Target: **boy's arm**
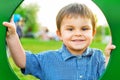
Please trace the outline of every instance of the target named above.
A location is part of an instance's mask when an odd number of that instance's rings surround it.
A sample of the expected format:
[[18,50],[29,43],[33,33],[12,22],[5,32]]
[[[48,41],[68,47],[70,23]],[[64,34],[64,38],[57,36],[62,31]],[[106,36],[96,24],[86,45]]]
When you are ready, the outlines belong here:
[[105,49],[105,53],[106,63],[106,67],[109,61],[111,51],[117,47],[111,43],[111,40],[106,47]]
[[25,53],[23,48],[21,44],[18,36],[16,31],[16,27],[12,19],[10,23],[8,22],[3,22],[3,25],[7,27],[8,29],[6,37],[7,44],[9,48],[10,52],[11,55],[13,59],[17,66],[21,68],[25,68],[26,60]]

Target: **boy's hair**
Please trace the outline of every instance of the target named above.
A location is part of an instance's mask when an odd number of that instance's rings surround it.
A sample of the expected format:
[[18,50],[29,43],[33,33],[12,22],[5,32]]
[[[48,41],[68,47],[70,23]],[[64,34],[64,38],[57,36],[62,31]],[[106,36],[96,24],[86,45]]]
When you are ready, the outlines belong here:
[[83,4],[74,3],[70,4],[62,8],[59,12],[56,18],[56,22],[57,28],[60,32],[60,29],[61,23],[64,17],[78,17],[79,16],[85,18],[91,19],[91,21],[93,28],[93,32],[95,30],[96,22],[95,16],[94,15],[92,11],[84,4]]

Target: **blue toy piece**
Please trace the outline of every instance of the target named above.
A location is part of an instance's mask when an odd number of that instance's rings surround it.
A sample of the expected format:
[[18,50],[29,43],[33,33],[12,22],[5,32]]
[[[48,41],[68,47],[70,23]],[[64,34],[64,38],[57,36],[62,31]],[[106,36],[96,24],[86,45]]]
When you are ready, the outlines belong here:
[[21,15],[19,14],[14,14],[13,17],[14,15],[13,19],[15,23],[20,21],[21,17]]
[[6,52],[6,28],[2,25],[3,21],[9,21],[12,15],[16,9],[20,4],[23,0],[0,0],[0,80],[19,80],[17,76],[15,74],[11,68],[9,64]]

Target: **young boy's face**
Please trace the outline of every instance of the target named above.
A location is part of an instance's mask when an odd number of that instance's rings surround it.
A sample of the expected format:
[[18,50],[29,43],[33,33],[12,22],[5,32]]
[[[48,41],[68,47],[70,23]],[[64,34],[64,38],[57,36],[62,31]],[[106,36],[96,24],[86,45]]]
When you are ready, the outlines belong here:
[[67,17],[63,18],[62,23],[61,21],[61,26],[60,31],[57,31],[57,34],[59,37],[63,42],[66,46],[69,51],[73,54],[77,55],[78,54],[82,54],[90,44],[91,43],[93,38],[95,34],[95,30],[93,33],[93,29],[92,24],[90,19],[84,18],[83,18],[79,16],[80,17]]

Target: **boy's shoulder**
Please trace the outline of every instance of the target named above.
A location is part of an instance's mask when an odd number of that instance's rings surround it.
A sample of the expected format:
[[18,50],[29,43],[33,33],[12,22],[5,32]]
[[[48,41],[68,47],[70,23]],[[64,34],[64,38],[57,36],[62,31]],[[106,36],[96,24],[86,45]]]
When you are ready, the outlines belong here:
[[90,48],[90,46],[87,50],[87,55],[88,55],[92,56],[90,57],[95,56],[93,57],[98,56],[103,56],[104,55],[102,51],[103,50],[101,50],[97,48]]
[[38,55],[45,56],[49,56],[58,55],[59,54],[59,50],[47,50],[49,51],[44,51],[37,54]]
[[105,56],[102,50],[97,48],[90,48],[90,52],[91,52],[93,57],[95,57],[99,59],[100,58],[104,58]]
[[60,54],[59,55],[59,50],[51,50],[47,51],[43,51],[38,53],[33,53],[29,51],[26,51],[26,57],[34,57],[41,60],[49,60],[59,56]]
[[88,51],[90,52],[97,53],[95,52],[99,53],[103,53],[101,49],[88,47]]
[[93,51],[96,52],[103,53],[101,49],[95,48],[90,48],[92,52]]

